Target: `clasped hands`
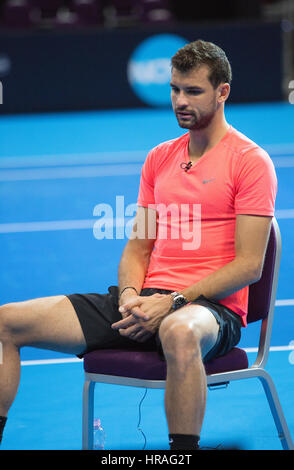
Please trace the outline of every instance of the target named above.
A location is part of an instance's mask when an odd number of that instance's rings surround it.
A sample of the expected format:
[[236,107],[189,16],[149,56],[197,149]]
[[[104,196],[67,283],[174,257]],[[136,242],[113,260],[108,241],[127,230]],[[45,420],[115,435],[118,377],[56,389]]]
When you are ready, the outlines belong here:
[[122,320],[119,321],[112,324],[112,328],[119,331],[120,335],[139,342],[144,342],[152,336],[157,330],[161,322],[166,315],[170,313],[172,306],[173,300],[171,296],[167,294],[161,294],[157,293],[150,296],[132,296],[118,308],[122,316]]

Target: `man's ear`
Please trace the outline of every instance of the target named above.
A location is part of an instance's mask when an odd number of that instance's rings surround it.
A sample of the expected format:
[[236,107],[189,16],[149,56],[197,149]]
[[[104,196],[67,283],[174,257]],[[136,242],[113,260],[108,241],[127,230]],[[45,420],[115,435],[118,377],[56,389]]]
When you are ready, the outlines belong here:
[[228,83],[223,83],[219,86],[218,95],[218,102],[221,103],[225,102],[228,98],[230,93],[230,84]]

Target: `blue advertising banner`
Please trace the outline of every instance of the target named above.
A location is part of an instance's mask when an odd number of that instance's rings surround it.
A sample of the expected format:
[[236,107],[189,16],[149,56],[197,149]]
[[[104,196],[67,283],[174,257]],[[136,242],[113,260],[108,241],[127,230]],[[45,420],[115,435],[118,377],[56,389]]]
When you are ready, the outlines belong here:
[[0,64],[1,98],[3,103],[0,108],[1,113],[16,113],[129,108],[143,107],[170,107],[169,85],[170,75],[170,57],[186,43],[198,39],[202,39],[214,42],[224,49],[232,65],[233,78],[230,102],[256,102],[282,100],[282,31],[279,23],[249,23],[213,25],[176,25],[157,28],[109,30],[80,30],[54,31],[0,32]]

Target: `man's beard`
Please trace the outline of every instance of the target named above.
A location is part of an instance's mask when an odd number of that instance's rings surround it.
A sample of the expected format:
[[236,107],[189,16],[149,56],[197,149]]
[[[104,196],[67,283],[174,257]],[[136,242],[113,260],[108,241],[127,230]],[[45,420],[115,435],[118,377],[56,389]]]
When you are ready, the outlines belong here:
[[195,113],[191,113],[191,115],[190,119],[184,119],[176,113],[176,118],[177,116],[178,123],[181,128],[185,128],[191,130],[201,130],[207,128],[210,124],[215,115],[215,111],[211,112],[201,116],[197,117]]

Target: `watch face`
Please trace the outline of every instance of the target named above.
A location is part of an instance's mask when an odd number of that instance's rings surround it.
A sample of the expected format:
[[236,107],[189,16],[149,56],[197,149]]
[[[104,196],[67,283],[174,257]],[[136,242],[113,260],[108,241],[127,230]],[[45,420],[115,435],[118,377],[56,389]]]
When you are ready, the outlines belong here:
[[184,296],[180,295],[181,296],[176,297],[174,300],[173,308],[176,310],[177,309],[187,304],[187,301]]

